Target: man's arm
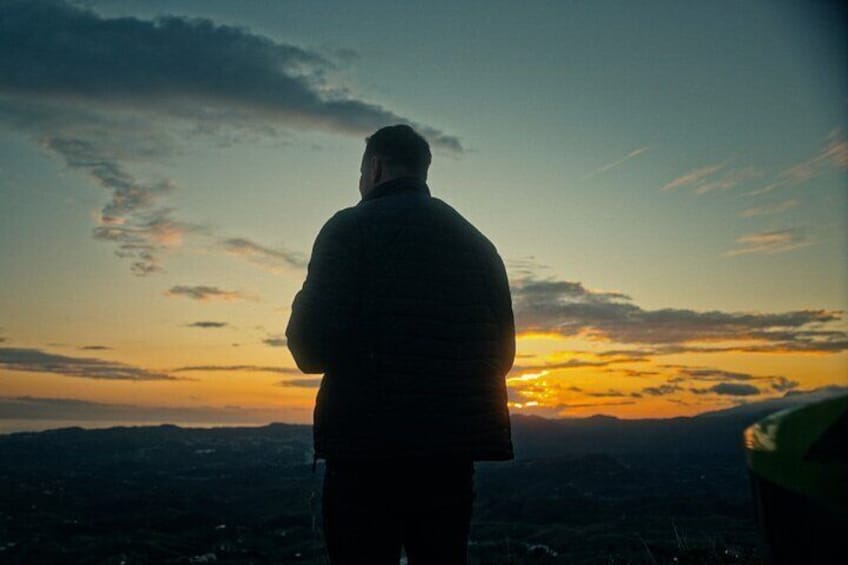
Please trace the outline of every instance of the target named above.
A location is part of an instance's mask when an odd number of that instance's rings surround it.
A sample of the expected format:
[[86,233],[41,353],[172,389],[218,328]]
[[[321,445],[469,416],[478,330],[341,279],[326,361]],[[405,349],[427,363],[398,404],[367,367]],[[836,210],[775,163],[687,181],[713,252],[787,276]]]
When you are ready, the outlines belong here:
[[499,357],[501,361],[501,374],[506,375],[512,368],[516,351],[515,326],[509,283],[505,266],[499,254],[495,251],[494,256],[494,265],[496,288],[495,306],[499,325]]
[[321,229],[315,241],[309,263],[306,279],[301,290],[296,295],[292,304],[291,315],[286,329],[287,345],[299,368],[305,373],[325,373],[329,367],[343,358],[352,340],[359,300],[360,270],[360,241],[358,228],[351,213],[343,210],[334,215]]

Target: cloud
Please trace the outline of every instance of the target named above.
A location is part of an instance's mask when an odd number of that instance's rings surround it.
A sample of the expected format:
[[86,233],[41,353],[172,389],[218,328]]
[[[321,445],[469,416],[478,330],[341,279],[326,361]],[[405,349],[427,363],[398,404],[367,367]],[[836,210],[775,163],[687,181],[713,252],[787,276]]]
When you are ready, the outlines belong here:
[[506,265],[510,274],[510,278],[531,278],[543,271],[547,272],[551,271],[551,267],[537,261],[533,255],[524,257],[506,260]]
[[612,373],[621,376],[637,378],[648,377],[655,376],[659,374],[657,371],[645,370],[638,370],[626,368],[620,368],[611,368],[605,369],[605,372]]
[[102,403],[70,398],[45,398],[22,396],[20,397],[0,397],[0,419],[53,420],[87,422],[85,421],[146,422],[157,424],[162,422],[181,423],[241,423],[261,424],[277,421],[283,418],[305,422],[311,418],[311,409],[293,408],[256,409],[232,406],[219,407],[211,406],[148,406],[125,404]]
[[[108,192],[108,199],[96,220],[93,237],[117,245],[116,255],[130,260],[131,271],[140,277],[164,271],[163,256],[182,245],[185,236],[208,229],[181,221],[164,202],[177,188],[172,180],[150,172],[150,167],[178,156],[185,137],[203,135],[226,141],[248,137],[267,139],[290,129],[317,130],[362,137],[389,123],[411,123],[437,147],[456,154],[463,150],[458,138],[428,126],[412,122],[383,107],[356,98],[329,80],[335,64],[320,54],[235,27],[219,25],[207,19],[166,16],[151,21],[133,17],[109,18],[61,0],[10,1],[0,2],[0,125],[22,132],[50,154],[58,156],[69,170],[77,171]],[[273,256],[253,255],[256,264],[263,264]]]
[[781,253],[808,246],[814,243],[807,239],[799,229],[783,229],[753,233],[741,236],[736,239],[737,247],[726,252],[725,256],[736,256],[754,253],[773,254]]
[[93,232],[95,240],[114,242],[119,246],[115,253],[119,257],[132,259],[131,271],[139,277],[163,271],[159,257],[162,252],[181,245],[184,234],[198,227],[174,220],[171,216],[171,210],[161,209],[149,213],[138,213],[128,218],[106,221],[102,220]]
[[632,405],[636,404],[636,401],[616,401],[614,402],[602,402],[594,403],[590,402],[582,403],[568,403],[560,405],[563,410],[572,409],[579,409],[599,407],[617,406]]
[[797,381],[790,380],[785,377],[777,377],[777,381],[771,385],[773,389],[777,391],[782,392],[790,391],[797,388],[801,384]]
[[43,145],[63,157],[69,167],[86,172],[98,184],[112,191],[111,200],[103,209],[103,221],[107,223],[116,223],[126,216],[139,210],[151,208],[159,196],[171,192],[175,186],[169,181],[146,183],[140,182],[127,172],[110,154],[112,150],[102,147],[90,140],[58,137],[52,137],[43,139]]
[[49,353],[39,349],[27,348],[0,348],[0,368],[15,371],[47,373],[70,377],[110,380],[125,380],[138,381],[161,380],[177,380],[177,378],[165,373],[147,370],[117,362],[98,359],[73,357]]
[[230,325],[226,322],[204,321],[197,321],[187,325],[186,327],[190,327],[208,329],[215,329],[227,327]]
[[541,404],[535,401],[529,401],[525,402],[513,401],[508,402],[508,405],[511,410],[518,410],[525,414],[534,415],[549,418],[556,418],[567,416],[570,410],[579,410],[592,408],[631,405],[637,404],[635,400],[624,400],[620,401],[596,402],[582,402],[566,403],[564,402],[551,405]]
[[663,396],[684,390],[680,386],[667,384],[663,384],[655,387],[646,387],[642,389],[642,393],[654,396]]
[[626,397],[631,395],[614,389],[610,389],[606,391],[590,392],[592,391],[584,391],[584,395],[591,397]]
[[745,217],[752,217],[762,215],[766,215],[779,214],[798,206],[800,204],[798,200],[791,199],[779,203],[775,203],[767,205],[749,208],[740,213],[740,216]]
[[228,372],[240,371],[255,372],[265,372],[290,375],[297,375],[302,374],[300,370],[296,368],[269,366],[253,365],[207,365],[185,366],[172,369],[172,372],[219,372],[223,371]]
[[320,377],[295,379],[288,380],[284,380],[277,382],[278,386],[287,387],[319,388],[322,378]]
[[[91,106],[108,110],[127,109],[199,121],[216,120],[248,121],[363,136],[388,123],[412,123],[381,106],[354,98],[328,82],[327,75],[334,65],[318,53],[231,26],[219,25],[208,19],[164,16],[151,21],[133,17],[107,18],[62,1],[9,1],[0,6],[0,93],[8,96]],[[455,152],[463,150],[459,139],[428,126],[412,124],[436,146]]]
[[231,238],[220,241],[220,246],[227,253],[242,259],[254,265],[275,273],[282,272],[287,269],[302,269],[306,267],[307,261],[304,255],[300,253],[279,249],[271,249],[244,238]]
[[704,389],[691,388],[690,391],[696,394],[706,394],[710,393],[728,396],[750,396],[757,395],[761,393],[760,389],[753,385],[741,383],[720,383]]
[[790,390],[783,395],[783,398],[789,398],[801,396],[809,396],[811,402],[825,399],[837,395],[848,393],[848,387],[839,385],[827,385],[819,388],[808,390]]
[[692,352],[709,353],[731,351],[770,352],[834,352],[848,349],[848,334],[838,325],[843,319],[843,312],[826,310],[804,310],[775,313],[707,311],[668,308],[656,310],[646,310],[633,303],[627,295],[619,292],[593,291],[576,282],[526,278],[514,281],[512,288],[513,306],[519,335],[553,334],[565,337],[577,337],[643,346],[640,350],[621,349],[598,353],[598,357],[618,355],[630,360],[653,355]]
[[[781,392],[791,390],[799,386],[799,382],[791,380],[784,376],[762,375],[755,375],[747,373],[721,370],[710,368],[673,365],[667,365],[663,367],[678,370],[678,375],[672,378],[667,382],[676,384],[694,381],[707,382],[716,382],[723,385],[728,384],[734,385],[742,383],[751,386],[751,381],[764,382],[764,386],[769,386],[774,390]],[[712,392],[719,394],[731,394],[720,391],[731,390],[726,387],[719,388],[711,387],[706,389],[691,388],[692,391],[701,394]],[[757,387],[758,393],[762,391]]]
[[782,170],[773,181],[765,186],[746,193],[750,197],[769,193],[782,186],[798,186],[824,174],[834,171],[845,171],[848,167],[848,143],[839,127],[830,132],[821,150],[815,155],[803,161]]
[[[589,368],[598,368],[627,363],[641,363],[649,360],[641,351],[620,350],[614,351],[583,351],[567,350],[553,352],[546,355],[546,360],[540,363],[520,364],[513,365],[510,374],[521,374],[510,378],[510,380],[532,378],[549,374],[552,371]],[[608,372],[619,371],[619,369],[603,369]],[[523,357],[537,357],[537,355],[527,355]]]
[[769,193],[779,187],[788,183],[784,180],[782,181],[773,182],[767,185],[754,190],[753,191],[745,192],[744,195],[749,196],[755,196]]
[[680,375],[671,379],[668,381],[674,383],[685,382],[689,380],[712,381],[748,381],[758,379],[767,379],[772,377],[759,377],[746,373],[726,371],[708,368],[696,368],[672,365],[666,367],[679,369]]
[[646,146],[631,151],[623,157],[604,165],[585,175],[578,180],[582,181],[594,177],[622,164],[627,161],[647,151],[650,149]]
[[828,136],[826,143],[819,153],[804,161],[786,169],[780,173],[780,177],[786,181],[795,184],[801,184],[832,170],[848,170],[848,144],[840,129],[835,129]]
[[604,367],[616,361],[589,361],[577,359],[570,359],[566,361],[555,363],[550,363],[523,365],[514,365],[510,373],[521,373],[529,371],[545,371],[569,369],[575,369],[589,367]]
[[683,187],[691,188],[693,192],[699,195],[718,190],[728,190],[753,178],[759,177],[763,174],[752,166],[735,169],[726,169],[726,163],[721,163],[692,170],[666,183],[661,189],[665,191]]
[[753,178],[759,177],[763,174],[751,166],[740,169],[727,171],[722,175],[709,180],[697,183],[694,187],[694,192],[699,195],[718,190],[728,190],[737,186]]
[[698,186],[705,178],[722,169],[725,165],[721,163],[692,170],[666,183],[662,188],[664,190],[670,190],[686,186]]
[[287,339],[282,336],[269,336],[261,341],[263,343],[271,347],[287,347]]
[[83,346],[79,348],[82,350],[91,350],[95,351],[102,350],[111,350],[112,348],[107,346],[99,345],[86,345],[88,346]]
[[169,144],[158,136],[145,132],[148,126],[122,122],[106,129],[118,129],[114,134],[98,129],[89,132],[90,127],[71,124],[57,125],[39,133],[41,147],[60,157],[68,168],[83,173],[95,184],[107,190],[111,198],[100,211],[92,235],[96,240],[110,242],[117,245],[116,256],[131,259],[131,269],[134,274],[143,276],[162,271],[159,257],[167,250],[181,246],[184,235],[202,230],[199,226],[175,220],[171,209],[162,206],[160,200],[175,190],[174,183],[167,179],[141,180],[129,172],[126,163],[147,159],[158,154],[161,149],[154,149],[148,146]]
[[219,289],[218,287],[201,285],[196,286],[176,285],[163,294],[170,297],[177,297],[181,296],[199,301],[219,301],[230,302],[242,300],[252,300],[256,299],[252,295],[248,295],[239,291],[230,291]]

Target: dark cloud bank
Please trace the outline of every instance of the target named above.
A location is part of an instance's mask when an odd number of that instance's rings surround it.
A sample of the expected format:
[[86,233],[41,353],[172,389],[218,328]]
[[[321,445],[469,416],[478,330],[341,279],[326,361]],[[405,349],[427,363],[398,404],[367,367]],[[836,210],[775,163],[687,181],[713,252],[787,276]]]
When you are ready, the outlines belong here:
[[[551,279],[539,280],[525,269],[522,277],[515,280],[512,290],[518,332],[552,334],[564,337],[585,337],[622,345],[603,351],[584,352],[596,359],[568,359],[563,362],[515,364],[510,374],[595,367],[637,378],[658,375],[658,371],[638,371],[617,366],[621,364],[649,362],[659,356],[686,353],[755,353],[828,354],[848,351],[848,333],[845,329],[844,312],[827,310],[801,310],[775,313],[704,311],[673,309],[647,310],[633,303],[632,299],[623,293],[593,291],[576,282]],[[635,398],[647,396],[669,398],[688,391],[700,395],[710,395],[739,399],[771,393],[790,393],[799,387],[799,381],[780,375],[755,375],[712,368],[677,365],[660,365],[663,370],[673,369],[675,374],[659,385],[643,387],[640,392],[628,394]],[[533,383],[514,378],[509,385],[517,392],[532,391]],[[607,397],[626,396],[622,391],[582,391],[589,396]]]
[[568,338],[580,335],[597,337],[617,343],[638,345],[642,349],[612,351],[608,353],[632,358],[689,352],[714,353],[722,352],[781,353],[833,353],[848,350],[848,332],[844,330],[843,312],[827,310],[802,310],[774,313],[706,311],[675,309],[646,310],[637,305],[626,295],[614,292],[600,292],[587,289],[579,282],[543,280],[527,277],[514,282],[512,293],[518,331],[556,333]]
[[66,356],[47,352],[39,349],[29,348],[14,348],[2,347],[0,351],[0,368],[8,370],[30,372],[48,373],[62,376],[94,379],[143,381],[158,380],[178,380],[176,377],[161,372],[151,371],[122,363],[95,358]]
[[186,325],[188,327],[206,329],[217,329],[224,328],[229,326],[229,324],[225,322],[205,321],[197,321]]
[[152,424],[161,422],[200,423],[235,423],[256,424],[279,421],[281,417],[295,418],[303,421],[306,410],[265,410],[231,406],[224,407],[198,406],[173,407],[169,406],[147,406],[93,402],[79,399],[61,398],[43,398],[24,396],[22,397],[0,397],[0,419],[41,420],[140,422],[148,422]]
[[[290,128],[363,136],[388,123],[412,123],[437,147],[454,153],[463,151],[457,138],[425,125],[414,123],[385,108],[353,97],[328,82],[334,63],[309,49],[276,41],[241,28],[217,24],[207,19],[166,16],[149,21],[133,17],[105,18],[92,11],[58,0],[0,1],[0,125],[26,133],[50,153],[110,193],[94,231],[94,238],[116,244],[118,255],[130,260],[133,273],[142,276],[162,270],[161,255],[180,243],[183,236],[204,229],[182,221],[161,201],[177,187],[168,179],[149,179],[133,172],[134,165],[160,161],[179,151],[175,123],[192,132],[224,137],[228,130],[249,131],[263,137]],[[223,242],[223,249],[266,267],[286,263],[300,266],[304,260],[296,254],[270,249],[240,237]]]
[[[176,285],[164,293],[168,297],[183,297],[202,302],[211,301],[222,301],[229,302],[255,299],[252,296],[239,291],[224,290],[214,286],[200,285],[193,286],[187,285]],[[202,327],[211,327],[207,325]]]

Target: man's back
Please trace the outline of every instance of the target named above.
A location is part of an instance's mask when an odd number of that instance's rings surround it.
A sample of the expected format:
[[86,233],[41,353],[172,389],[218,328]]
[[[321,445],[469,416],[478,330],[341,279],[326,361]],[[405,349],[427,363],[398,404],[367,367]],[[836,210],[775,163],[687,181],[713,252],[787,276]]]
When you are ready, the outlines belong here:
[[360,167],[360,203],[335,214],[322,228],[315,241],[304,286],[295,298],[286,334],[290,350],[301,371],[324,374],[314,412],[315,458],[326,458],[322,498],[323,528],[331,564],[397,565],[404,546],[411,565],[466,565],[473,497],[474,460],[505,460],[513,458],[505,378],[515,355],[514,323],[507,274],[496,249],[482,234],[446,203],[431,197],[426,181],[432,156],[427,141],[407,125],[385,126],[368,138]]
[[[402,456],[462,457],[497,460],[512,458],[505,378],[514,358],[514,328],[508,284],[503,264],[492,243],[451,207],[430,195],[426,183],[409,177],[383,183],[354,207],[339,212],[325,226],[316,241],[304,290],[296,297],[287,333],[290,348],[302,369],[325,372],[315,410],[315,456],[342,459],[369,459]],[[309,364],[311,343],[323,341],[322,362]]]

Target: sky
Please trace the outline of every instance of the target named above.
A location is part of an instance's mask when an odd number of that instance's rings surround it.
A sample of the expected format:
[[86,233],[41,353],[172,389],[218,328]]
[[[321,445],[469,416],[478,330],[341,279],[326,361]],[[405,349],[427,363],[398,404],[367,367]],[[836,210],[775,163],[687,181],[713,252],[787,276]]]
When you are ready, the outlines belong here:
[[339,209],[357,204],[360,160],[366,136],[385,124],[410,123],[428,139],[435,154],[428,181],[433,195],[451,204],[492,240],[508,267],[517,326],[517,358],[507,379],[511,413],[563,418],[603,414],[626,418],[685,416],[848,384],[848,44],[845,9],[836,2],[740,1],[692,2],[406,2],[154,0],[0,1],[0,419],[84,421],[310,422],[320,376],[300,374],[285,345],[284,330],[294,295],[303,283],[313,240],[324,222]]

